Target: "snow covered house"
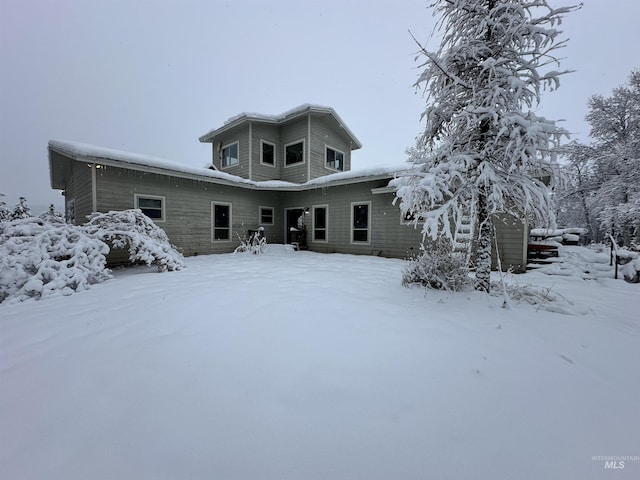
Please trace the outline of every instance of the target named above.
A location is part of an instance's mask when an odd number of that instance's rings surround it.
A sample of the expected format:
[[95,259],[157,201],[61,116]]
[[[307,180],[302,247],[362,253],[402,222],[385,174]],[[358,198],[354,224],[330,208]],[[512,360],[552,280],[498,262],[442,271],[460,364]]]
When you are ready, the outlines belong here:
[[[306,104],[276,116],[245,113],[230,119],[222,126],[200,137],[200,141],[212,144],[212,165],[208,168],[195,168],[152,157],[72,142],[53,140],[49,142],[49,162],[52,188],[64,191],[67,218],[80,224],[91,212],[139,208],[166,231],[171,241],[187,255],[232,252],[248,232],[262,227],[269,243],[296,243],[316,252],[362,254],[401,258],[416,250],[422,239],[421,230],[409,226],[393,203],[394,191],[387,185],[397,171],[397,167],[351,171],[351,152],[363,146],[332,108]],[[513,225],[497,224],[501,263],[521,271],[526,264],[528,229],[522,223]]]

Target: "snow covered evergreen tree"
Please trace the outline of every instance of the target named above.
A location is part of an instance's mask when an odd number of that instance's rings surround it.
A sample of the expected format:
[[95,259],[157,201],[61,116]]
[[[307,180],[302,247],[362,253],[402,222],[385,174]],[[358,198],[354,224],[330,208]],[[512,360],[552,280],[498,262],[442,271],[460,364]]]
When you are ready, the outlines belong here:
[[471,216],[477,225],[476,276],[475,289],[489,292],[493,232],[492,215],[511,214],[521,218],[525,216],[537,225],[546,225],[553,211],[547,187],[539,179],[565,131],[550,121],[530,111],[537,106],[543,89],[553,90],[559,86],[559,78],[564,72],[552,69],[559,64],[554,52],[566,42],[559,40],[561,17],[579,7],[551,8],[546,0],[438,0],[431,5],[440,17],[438,29],[443,33],[439,49],[433,52],[421,47],[424,69],[415,86],[424,89],[428,106],[421,116],[426,122],[425,131],[418,140],[413,153],[425,152],[423,156],[413,159],[413,170],[393,181],[402,211],[418,221],[424,220],[423,234],[434,239],[441,234],[453,239],[455,227],[466,216]]
[[52,203],[49,208],[49,209],[43,212],[39,216],[39,218],[48,223],[54,224],[57,223],[65,223],[64,215],[56,210],[54,204]]
[[11,219],[14,220],[29,218],[32,216],[30,208],[27,201],[25,197],[20,197],[18,203],[15,207],[11,215]]
[[11,214],[10,210],[6,207],[6,204],[4,200],[5,195],[1,193],[0,194],[0,222],[6,221],[10,220]]

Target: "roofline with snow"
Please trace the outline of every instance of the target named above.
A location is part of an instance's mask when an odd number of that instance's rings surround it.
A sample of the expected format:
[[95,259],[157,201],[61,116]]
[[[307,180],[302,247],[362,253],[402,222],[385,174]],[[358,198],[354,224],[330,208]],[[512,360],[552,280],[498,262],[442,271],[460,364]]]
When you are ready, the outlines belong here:
[[360,149],[363,145],[361,143],[333,108],[319,105],[307,104],[303,104],[279,115],[266,115],[255,113],[242,113],[227,120],[223,126],[212,130],[198,138],[201,143],[211,143],[214,137],[226,132],[247,122],[254,122],[278,125],[302,116],[309,114],[328,114],[332,116],[349,137],[354,146],[352,150]]
[[[257,182],[216,170],[205,168],[190,167],[173,164],[167,160],[98,147],[66,141],[51,140],[48,146],[49,150],[75,161],[126,169],[143,172],[169,176],[260,191],[305,191],[320,188],[391,179],[402,169],[395,167],[380,167],[368,170],[340,172],[316,178],[301,184],[279,181],[269,181]],[[56,188],[53,167],[50,159],[52,189]]]

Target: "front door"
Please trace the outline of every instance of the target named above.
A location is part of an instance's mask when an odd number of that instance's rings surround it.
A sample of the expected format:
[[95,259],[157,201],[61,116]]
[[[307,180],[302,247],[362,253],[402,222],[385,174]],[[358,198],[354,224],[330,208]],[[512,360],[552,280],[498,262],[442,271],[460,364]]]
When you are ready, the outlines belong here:
[[296,243],[300,241],[301,232],[304,228],[304,208],[289,208],[285,210],[285,225],[286,229],[285,236],[287,244]]

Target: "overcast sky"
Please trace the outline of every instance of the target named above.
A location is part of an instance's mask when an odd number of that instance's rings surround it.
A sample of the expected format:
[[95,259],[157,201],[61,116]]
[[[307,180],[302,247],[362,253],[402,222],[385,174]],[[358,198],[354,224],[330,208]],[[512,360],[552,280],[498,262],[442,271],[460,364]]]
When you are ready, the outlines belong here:
[[[400,163],[421,128],[419,118],[425,100],[411,88],[419,72],[414,59],[417,48],[408,31],[427,43],[435,21],[427,7],[431,0],[243,0],[0,0],[0,189],[10,207],[24,194],[32,205],[63,204],[61,194],[50,189],[46,142],[51,139],[71,140],[162,157],[189,165],[204,166],[210,161],[210,144],[199,144],[198,137],[242,111],[278,114],[304,102],[332,106],[364,145],[353,157],[353,168]],[[575,133],[574,138],[587,141],[589,132],[584,120],[588,96],[597,93],[608,95],[613,88],[625,82],[631,69],[640,67],[640,0],[585,0],[583,9],[566,17],[562,27],[570,42],[562,52],[563,68],[577,71],[562,78],[560,90],[545,96],[538,112],[552,119],[566,119],[562,126]],[[549,0],[553,6],[573,4],[567,0]],[[427,47],[437,49],[437,41],[430,40]]]

